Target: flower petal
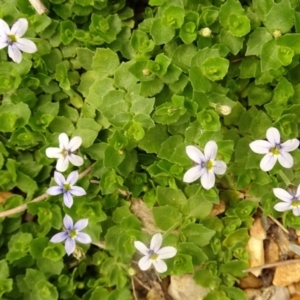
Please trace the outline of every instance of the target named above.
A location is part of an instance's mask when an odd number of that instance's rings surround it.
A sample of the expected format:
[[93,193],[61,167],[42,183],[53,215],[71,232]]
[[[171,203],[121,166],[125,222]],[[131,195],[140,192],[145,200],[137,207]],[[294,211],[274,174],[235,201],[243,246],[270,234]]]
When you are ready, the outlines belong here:
[[147,246],[143,243],[139,241],[134,241],[134,245],[137,250],[143,254],[147,256],[149,252],[149,250]]
[[278,160],[281,165],[286,168],[291,168],[293,165],[293,157],[287,152],[281,151],[280,155],[278,156]]
[[149,269],[151,266],[152,262],[148,256],[145,256],[141,258],[138,263],[140,269],[144,271]]
[[285,151],[286,152],[290,152],[298,148],[299,144],[299,140],[297,139],[290,139],[292,140],[287,140],[287,141],[281,144],[281,150]]
[[88,224],[88,219],[82,219],[78,221],[77,221],[74,226],[74,229],[78,230],[79,231],[80,231],[85,228]]
[[55,182],[59,185],[57,186],[63,187],[63,186],[65,182],[66,181],[64,176],[60,173],[55,171],[54,174],[54,178]]
[[78,149],[82,143],[82,138],[78,136],[73,137],[70,141],[68,146],[68,150],[70,150],[72,152]]
[[214,160],[216,157],[217,152],[218,148],[216,142],[214,141],[209,141],[206,145],[204,149],[204,154],[206,162],[208,160]]
[[263,158],[260,163],[260,166],[261,170],[266,171],[266,172],[271,170],[274,166],[278,158],[271,153],[267,153]]
[[280,144],[280,134],[277,128],[273,127],[272,127],[267,130],[266,136],[268,140],[272,145],[273,146],[278,145],[276,144]]
[[215,176],[213,172],[209,171],[208,171],[204,173],[201,178],[201,183],[203,187],[207,190],[211,189],[215,184]]
[[61,156],[57,161],[56,165],[56,169],[61,172],[67,171],[65,170],[68,168],[69,162],[68,157],[65,157]]
[[201,162],[205,160],[203,153],[197,148],[194,146],[186,146],[186,152],[189,158],[193,160],[195,162],[199,164],[201,164]]
[[283,202],[279,202],[281,203],[276,203],[278,204],[274,205],[274,209],[280,212],[287,211],[285,210],[290,210],[292,208],[290,203]]
[[150,245],[150,250],[151,250],[156,253],[160,248],[162,244],[162,239],[163,241],[162,234],[160,233],[156,233],[154,236],[153,234]]
[[81,187],[77,186],[73,186],[71,190],[69,191],[72,195],[77,196],[81,196],[86,195],[86,191]]
[[50,240],[50,242],[57,243],[59,243],[63,241],[68,238],[68,233],[66,232],[62,232],[55,234]]
[[269,153],[269,149],[273,147],[272,146],[268,141],[260,140],[256,140],[258,141],[251,142],[249,145],[252,151],[259,154],[265,154]]
[[18,49],[24,52],[28,53],[32,53],[37,52],[37,48],[35,44],[35,43],[28,39],[23,38],[19,38],[14,44]]
[[184,174],[183,181],[187,183],[189,183],[193,182],[202,176],[205,171],[205,168],[203,168],[199,165],[196,166],[191,168]]
[[2,19],[0,19],[0,36],[6,36],[11,33],[10,29],[7,23]]
[[54,196],[54,195],[58,195],[63,193],[63,188],[59,186],[55,186],[48,188],[46,192],[48,194]]
[[227,166],[225,162],[218,160],[217,159],[214,163],[213,170],[214,173],[218,175],[222,175],[226,172]]
[[300,197],[300,183],[297,188],[297,190],[295,196],[298,200]]
[[71,172],[68,176],[66,181],[71,185],[74,185],[78,179],[79,173],[78,175],[78,171],[75,171]]
[[13,25],[11,29],[11,33],[18,37],[20,37],[24,35],[28,28],[28,23],[27,19],[23,18],[18,19]]
[[92,242],[91,237],[87,234],[82,232],[78,232],[76,238],[75,237],[76,241],[77,241],[83,244],[88,244]]
[[158,259],[160,260],[153,261],[153,264],[155,268],[158,273],[163,273],[167,271],[167,267],[166,263],[162,260]]
[[67,156],[69,157],[68,158],[71,163],[75,166],[79,166],[83,165],[84,162],[82,157],[81,157],[77,155],[71,154]]
[[61,133],[58,138],[59,140],[59,148],[62,149],[68,149],[69,139],[66,133]]
[[292,207],[293,214],[296,216],[300,216],[300,207],[298,206],[293,208]]
[[75,249],[76,245],[75,240],[71,239],[72,238],[67,238],[66,242],[65,243],[65,249],[67,254],[69,255],[73,253]]
[[285,190],[281,188],[273,188],[273,192],[276,197],[281,200],[285,202],[290,204],[293,198],[293,195],[292,195]]
[[46,149],[46,156],[50,158],[60,158],[62,156],[61,151],[61,149],[59,148],[50,147]]
[[159,255],[159,259],[165,259],[173,257],[177,254],[177,250],[176,248],[171,246],[166,246],[168,247],[164,247],[158,250],[156,254],[157,254]]
[[1,37],[3,36],[0,36],[0,49],[2,49],[8,46],[7,37],[5,36]]
[[64,193],[63,196],[63,200],[65,205],[69,208],[73,205],[73,198],[70,192],[68,191]]
[[65,215],[64,219],[63,220],[64,227],[68,230],[72,230],[73,228],[73,222],[72,218],[68,215]]
[[22,55],[20,50],[13,44],[8,46],[8,54],[9,56],[14,62],[19,63],[22,61]]

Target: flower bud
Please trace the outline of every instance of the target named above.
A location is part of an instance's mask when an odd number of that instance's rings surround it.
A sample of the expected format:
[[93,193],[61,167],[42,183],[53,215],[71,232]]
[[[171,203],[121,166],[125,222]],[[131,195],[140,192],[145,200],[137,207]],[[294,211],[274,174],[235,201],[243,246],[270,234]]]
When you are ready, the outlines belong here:
[[282,34],[280,30],[277,29],[275,30],[274,31],[272,34],[275,39],[276,39],[282,36]]
[[202,28],[199,33],[204,37],[210,37],[211,36],[211,32],[210,28],[206,27],[207,28]]
[[151,71],[148,69],[143,69],[142,72],[144,76],[148,76],[151,75]]
[[225,115],[225,116],[230,114],[231,112],[231,107],[227,105],[225,105],[217,104],[216,106],[216,110],[223,115]]
[[129,277],[130,276],[134,276],[136,273],[135,269],[134,269],[130,267],[128,270]]

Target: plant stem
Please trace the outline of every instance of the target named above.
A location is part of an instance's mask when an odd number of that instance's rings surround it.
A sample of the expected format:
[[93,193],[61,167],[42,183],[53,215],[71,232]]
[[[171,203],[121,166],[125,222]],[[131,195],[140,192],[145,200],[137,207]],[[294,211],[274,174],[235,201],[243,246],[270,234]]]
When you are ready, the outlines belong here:
[[176,228],[177,228],[180,223],[178,222],[175,223],[175,224],[171,226],[168,230],[163,233],[163,237],[167,236],[168,234]]
[[[27,208],[27,204],[29,203],[33,203],[42,201],[46,199],[47,199],[48,195],[49,194],[45,193],[39,196],[40,197],[35,198],[29,202],[16,207],[12,209],[6,211],[0,212],[0,218],[6,217],[17,213],[25,211]],[[79,179],[80,179],[89,173],[90,173],[94,165],[93,163],[91,166],[90,166],[81,173],[79,175]]]
[[288,178],[283,172],[281,169],[278,173],[284,182],[285,182],[286,186],[292,185],[291,184],[291,183]]

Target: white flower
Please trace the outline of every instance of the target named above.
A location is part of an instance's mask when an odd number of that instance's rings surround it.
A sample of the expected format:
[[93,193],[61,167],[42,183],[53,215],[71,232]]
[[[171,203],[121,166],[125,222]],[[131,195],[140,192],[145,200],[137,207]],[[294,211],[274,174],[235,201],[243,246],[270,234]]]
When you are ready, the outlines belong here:
[[81,137],[77,136],[73,137],[70,141],[68,137],[65,133],[61,133],[59,136],[59,148],[56,148],[50,147],[46,149],[46,153],[47,157],[52,158],[57,158],[58,160],[56,165],[56,169],[61,172],[64,172],[68,167],[69,162],[76,166],[80,166],[84,163],[83,159],[79,156],[72,153],[79,148],[82,142],[82,141]]
[[293,165],[293,157],[288,153],[296,149],[299,145],[299,139],[292,139],[287,141],[283,143],[280,143],[280,133],[276,128],[272,127],[267,130],[266,136],[268,141],[262,140],[258,140],[250,143],[250,147],[253,152],[260,154],[266,154],[262,159],[260,163],[260,168],[264,171],[270,171],[274,166],[277,160],[277,159],[282,166],[286,168],[291,168]]
[[13,24],[12,28],[10,29],[7,23],[2,19],[0,19],[0,49],[4,48],[8,45],[8,54],[11,59],[16,63],[20,63],[22,59],[21,51],[29,53],[33,53],[37,51],[36,45],[31,41],[22,37],[28,29],[28,22],[26,18],[21,18]]
[[217,144],[213,141],[209,141],[205,146],[204,150],[204,154],[197,148],[193,146],[187,146],[186,151],[187,155],[195,162],[197,163],[197,166],[190,168],[184,175],[183,181],[189,183],[194,181],[201,177],[201,183],[204,188],[208,190],[214,186],[215,182],[215,174],[219,175],[223,175],[226,171],[227,166],[224,162],[219,160],[215,160],[217,152]]
[[276,197],[283,201],[284,202],[277,203],[274,207],[274,209],[281,212],[292,209],[294,215],[299,216],[300,216],[300,184],[297,189],[295,188],[291,188],[290,187],[289,192],[283,189],[279,188],[274,188],[273,191]]
[[135,248],[139,251],[144,255],[139,261],[138,264],[141,270],[146,270],[150,268],[152,264],[153,264],[158,273],[162,273],[167,271],[167,264],[162,260],[173,257],[177,254],[177,249],[171,246],[161,248],[162,242],[162,237],[161,233],[157,233],[151,238],[150,249],[146,245],[139,241],[135,241],[134,244]]

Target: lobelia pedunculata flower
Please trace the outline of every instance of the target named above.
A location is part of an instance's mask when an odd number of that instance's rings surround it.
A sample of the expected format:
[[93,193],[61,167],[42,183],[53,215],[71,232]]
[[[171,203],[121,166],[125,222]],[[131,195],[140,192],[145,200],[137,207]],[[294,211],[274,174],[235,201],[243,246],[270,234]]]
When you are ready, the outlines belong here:
[[28,28],[28,22],[26,18],[21,18],[14,23],[11,29],[9,27],[7,23],[2,19],[0,19],[0,49],[8,47],[8,55],[14,62],[19,63],[22,61],[22,55],[21,51],[28,53],[33,53],[37,51],[37,47],[36,47],[35,43],[28,39],[22,38]]
[[46,193],[50,195],[56,195],[63,194],[64,205],[65,204],[69,209],[73,204],[73,199],[72,195],[79,196],[87,195],[86,194],[85,190],[81,187],[77,186],[74,186],[78,179],[79,175],[77,171],[73,171],[68,175],[67,180],[61,173],[57,172],[54,172],[54,179],[58,186],[54,186],[47,189]]
[[291,168],[293,165],[293,157],[288,153],[298,148],[299,144],[299,139],[294,139],[288,140],[284,143],[280,143],[280,134],[277,128],[271,127],[266,132],[267,141],[263,140],[259,140],[251,142],[249,146],[253,152],[260,154],[265,154],[260,163],[261,170],[266,171],[270,171],[274,166],[277,160],[278,160],[281,165],[286,168]]
[[76,247],[76,241],[83,244],[88,244],[92,242],[92,241],[89,235],[80,231],[84,229],[88,224],[88,219],[82,219],[78,221],[73,226],[73,221],[71,217],[67,215],[66,214],[63,221],[64,225],[64,232],[61,232],[56,234],[52,237],[50,241],[54,243],[59,243],[65,240],[65,249],[67,254],[69,255],[73,253]]
[[171,246],[161,248],[163,238],[162,237],[161,233],[157,233],[151,238],[150,249],[143,243],[139,241],[135,241],[134,244],[135,248],[144,255],[139,261],[138,264],[141,270],[146,270],[150,268],[152,264],[159,273],[167,272],[167,266],[163,259],[171,258],[175,256],[177,252],[177,249]]
[[199,178],[201,178],[201,183],[204,188],[208,190],[212,188],[215,184],[215,174],[219,175],[223,175],[226,171],[227,166],[224,162],[219,160],[215,160],[217,152],[217,144],[213,141],[209,141],[205,146],[204,151],[204,155],[200,150],[194,146],[186,146],[186,152],[190,159],[192,159],[197,165],[189,169],[184,175],[183,181],[189,183],[193,182]]
[[56,169],[61,172],[63,172],[68,168],[69,162],[76,166],[81,166],[83,163],[83,158],[79,156],[74,154],[73,152],[79,148],[82,143],[82,141],[81,137],[77,136],[73,137],[70,141],[66,133],[61,133],[59,136],[59,148],[50,147],[46,149],[46,153],[47,157],[52,158],[57,158],[58,160],[56,165]]
[[298,185],[298,188],[292,187],[288,189],[288,191],[285,190],[281,188],[273,188],[273,192],[277,198],[278,198],[283,201],[279,203],[275,204],[274,209],[280,212],[286,211],[288,210],[292,210],[294,215],[296,216],[300,216],[300,185]]

